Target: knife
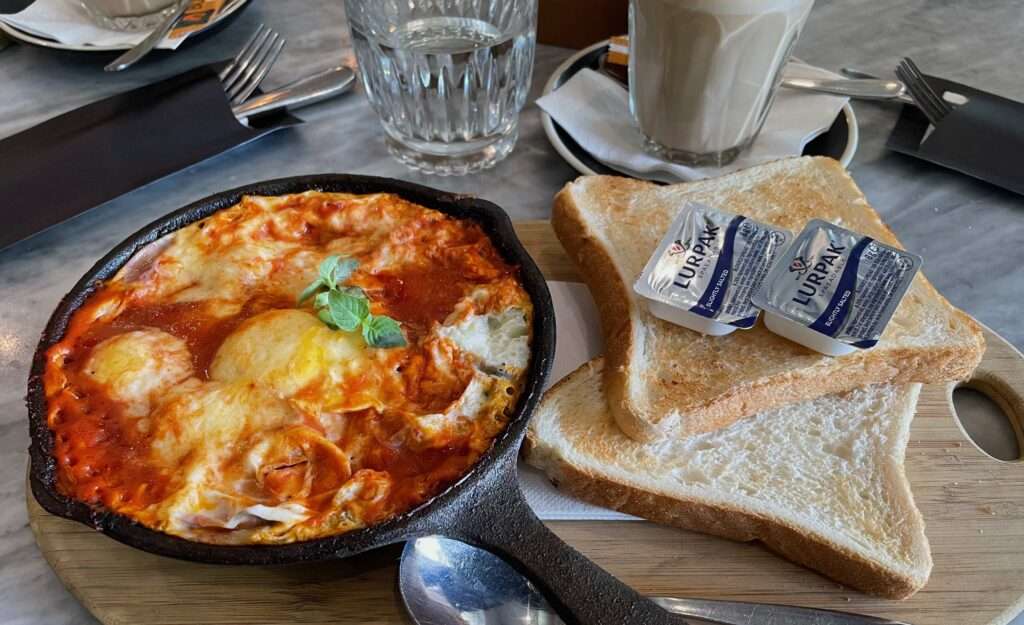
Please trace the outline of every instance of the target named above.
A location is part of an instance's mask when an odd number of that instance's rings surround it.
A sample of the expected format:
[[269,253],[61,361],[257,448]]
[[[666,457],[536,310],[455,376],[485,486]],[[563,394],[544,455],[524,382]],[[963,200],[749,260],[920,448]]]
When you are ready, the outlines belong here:
[[288,107],[296,108],[321,101],[347,91],[354,81],[355,75],[354,71],[347,67],[339,66],[295,81],[278,89],[252,98],[240,105],[235,106],[231,109],[237,118],[242,119]]

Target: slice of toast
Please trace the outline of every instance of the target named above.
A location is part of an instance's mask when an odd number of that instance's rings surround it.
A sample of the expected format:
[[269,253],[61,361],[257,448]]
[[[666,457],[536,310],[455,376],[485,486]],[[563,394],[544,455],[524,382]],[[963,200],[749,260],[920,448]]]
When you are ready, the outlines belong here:
[[921,274],[917,276],[876,347],[840,357],[826,357],[769,332],[763,324],[722,337],[708,337],[654,317],[631,288],[672,219],[689,199],[799,232],[808,220],[819,217],[899,247],[899,243],[842,167],[834,159],[802,157],[778,161],[711,180],[668,186],[609,176],[585,176],[567,185],[556,197],[552,219],[554,230],[589,286],[601,314],[607,349],[605,373],[610,410],[625,433],[641,442],[711,431],[763,410],[875,383],[940,382],[967,379],[985,351],[982,331],[972,319],[949,304]]
[[741,541],[759,540],[778,554],[858,590],[891,598],[906,598],[924,586],[933,567],[922,518],[915,506],[902,464],[920,385],[876,385],[789,405],[737,422],[730,427],[692,437],[644,444],[625,437],[609,414],[602,389],[602,359],[587,362],[548,391],[532,419],[526,445],[528,462],[544,471],[558,487],[583,500],[661,523]]

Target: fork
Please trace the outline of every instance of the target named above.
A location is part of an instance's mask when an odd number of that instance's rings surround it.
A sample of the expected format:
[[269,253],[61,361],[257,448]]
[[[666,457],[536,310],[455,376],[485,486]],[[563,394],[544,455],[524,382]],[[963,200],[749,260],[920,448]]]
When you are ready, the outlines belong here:
[[284,47],[286,40],[265,24],[261,24],[229,65],[220,71],[219,77],[231,104],[238,105],[245,101],[254,91],[270,71]]
[[940,97],[930,85],[911,58],[905,57],[899,64],[895,71],[898,78],[905,83],[916,104],[933,126],[937,125],[942,119],[952,111],[952,107]]

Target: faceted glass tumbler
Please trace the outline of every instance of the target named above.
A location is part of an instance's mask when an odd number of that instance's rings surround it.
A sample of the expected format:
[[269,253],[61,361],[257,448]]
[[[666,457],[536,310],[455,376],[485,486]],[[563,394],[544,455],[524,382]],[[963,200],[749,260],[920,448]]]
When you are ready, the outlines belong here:
[[536,37],[537,0],[345,0],[345,5],[362,84],[383,126],[388,150],[400,161],[418,170],[443,175],[459,175],[491,167],[510,153],[518,136],[518,116],[526,101],[531,81]]

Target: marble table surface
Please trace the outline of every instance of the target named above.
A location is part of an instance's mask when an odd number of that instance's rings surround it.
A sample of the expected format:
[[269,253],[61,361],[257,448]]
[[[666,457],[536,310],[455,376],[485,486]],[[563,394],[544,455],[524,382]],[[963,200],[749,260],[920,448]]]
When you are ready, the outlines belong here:
[[[212,192],[267,178],[307,173],[348,172],[398,177],[454,191],[481,195],[503,206],[515,218],[543,218],[549,214],[552,195],[575,174],[549,146],[541,130],[538,109],[531,103],[522,113],[520,141],[512,155],[492,170],[464,178],[437,178],[410,171],[387,156],[378,126],[361,92],[300,111],[306,123],[208,161],[115,200],[37,236],[0,251],[0,481],[0,625],[96,622],[61,585],[38,551],[27,523],[23,492],[27,441],[23,395],[31,354],[49,312],[85,269],[122,238],[159,216]],[[854,105],[861,124],[861,147],[851,167],[854,177],[907,247],[926,256],[925,273],[947,297],[1019,347],[1024,347],[1024,321],[1020,316],[1024,277],[1024,199],[999,189],[883,150],[898,109],[891,105],[858,102]],[[818,0],[795,54],[830,69],[848,64],[886,75],[902,55],[913,55],[925,70],[1024,101],[1019,59],[1024,55],[1024,6],[1016,0],[990,0],[968,3],[951,0]],[[284,54],[265,84],[273,87],[303,73],[353,61],[341,1],[307,0],[302,4],[256,0],[237,20],[216,35],[172,54],[158,56],[123,74],[109,75],[100,70],[109,57],[60,53],[16,44],[0,50],[0,138],[92,100],[156,80],[200,63],[230,56],[260,21],[274,26],[289,40]],[[542,45],[538,50],[533,93],[537,94],[549,74],[570,52]]]

